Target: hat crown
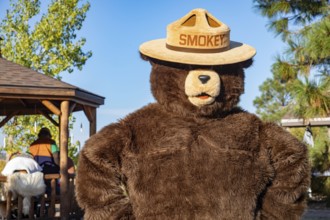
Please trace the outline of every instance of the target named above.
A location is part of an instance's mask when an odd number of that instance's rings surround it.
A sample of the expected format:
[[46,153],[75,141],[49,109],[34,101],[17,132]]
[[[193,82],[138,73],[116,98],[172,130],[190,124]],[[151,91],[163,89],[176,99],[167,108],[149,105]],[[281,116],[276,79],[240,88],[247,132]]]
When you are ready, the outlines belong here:
[[180,19],[172,23],[167,26],[167,35],[166,42],[168,46],[172,49],[182,50],[186,49],[190,49],[205,50],[207,53],[214,49],[214,52],[219,52],[220,50],[224,50],[228,49],[230,43],[230,39],[229,35],[230,31],[229,27],[210,14],[207,10],[203,9],[194,9]]
[[195,9],[193,10],[192,10],[187,14],[183,17],[176,21],[168,25],[168,26],[187,27],[192,27],[204,29],[209,29],[222,27],[220,28],[224,29],[228,29],[228,26],[224,24],[216,18],[210,14],[207,10],[203,9]]

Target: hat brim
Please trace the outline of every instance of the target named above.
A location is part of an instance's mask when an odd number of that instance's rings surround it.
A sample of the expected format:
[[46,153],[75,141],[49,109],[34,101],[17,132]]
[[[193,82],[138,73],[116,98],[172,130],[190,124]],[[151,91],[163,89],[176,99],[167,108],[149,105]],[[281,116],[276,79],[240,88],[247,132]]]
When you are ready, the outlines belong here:
[[251,58],[256,54],[256,50],[252,47],[246,44],[241,43],[233,41],[230,42],[230,47],[228,50],[220,52],[203,53],[187,52],[173,50],[166,48],[166,39],[157,39],[155,40],[149,41],[142,44],[139,49],[141,53],[147,56],[161,60],[179,63],[198,65],[218,65],[231,64],[241,62],[247,60]]

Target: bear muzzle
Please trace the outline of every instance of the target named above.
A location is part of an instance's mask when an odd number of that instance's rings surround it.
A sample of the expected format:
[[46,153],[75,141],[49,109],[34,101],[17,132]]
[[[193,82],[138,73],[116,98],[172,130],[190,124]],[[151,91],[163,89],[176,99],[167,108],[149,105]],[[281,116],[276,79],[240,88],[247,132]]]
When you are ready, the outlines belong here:
[[185,92],[188,97],[188,99],[194,106],[200,107],[214,103],[215,99],[220,93],[220,77],[215,71],[211,70],[206,70],[200,69],[202,70],[191,70],[188,74],[185,81]]

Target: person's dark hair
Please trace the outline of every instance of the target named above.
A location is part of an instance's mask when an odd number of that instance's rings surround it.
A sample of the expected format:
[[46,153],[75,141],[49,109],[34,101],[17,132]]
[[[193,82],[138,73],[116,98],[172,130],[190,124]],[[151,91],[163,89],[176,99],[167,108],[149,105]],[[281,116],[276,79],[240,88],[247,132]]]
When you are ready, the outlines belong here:
[[44,127],[42,128],[41,128],[38,134],[38,135],[39,138],[44,137],[48,137],[46,136],[51,137],[51,134],[49,129],[45,127]]

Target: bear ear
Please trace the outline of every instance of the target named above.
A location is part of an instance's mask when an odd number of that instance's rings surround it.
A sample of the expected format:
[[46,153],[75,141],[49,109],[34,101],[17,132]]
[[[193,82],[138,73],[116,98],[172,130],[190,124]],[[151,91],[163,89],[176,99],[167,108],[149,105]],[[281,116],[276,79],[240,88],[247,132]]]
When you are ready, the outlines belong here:
[[253,59],[251,59],[253,58],[249,59],[240,63],[239,63],[242,68],[249,68],[253,63]]
[[140,56],[142,60],[149,61],[150,61],[150,57],[149,57],[145,55],[140,52]]
[[146,61],[150,61],[148,62],[153,66],[155,63],[155,59],[152,58],[143,54],[140,52],[140,56],[142,60]]

